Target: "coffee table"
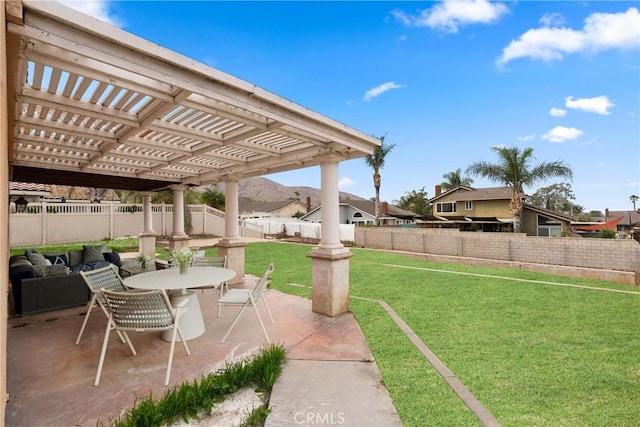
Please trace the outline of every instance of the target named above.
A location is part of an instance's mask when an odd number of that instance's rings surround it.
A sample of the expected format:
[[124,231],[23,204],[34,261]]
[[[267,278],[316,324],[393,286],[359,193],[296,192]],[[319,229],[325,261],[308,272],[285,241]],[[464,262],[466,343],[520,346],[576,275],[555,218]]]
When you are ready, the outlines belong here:
[[[185,340],[197,338],[205,332],[205,326],[198,299],[197,293],[188,289],[206,286],[218,287],[222,282],[227,281],[236,276],[236,272],[230,269],[217,267],[190,267],[185,274],[181,274],[178,268],[162,269],[144,272],[125,278],[123,283],[130,288],[144,290],[151,290],[162,289],[166,291],[175,290],[180,290],[180,292],[172,293],[170,297],[171,303],[175,306],[183,300],[187,300],[185,306],[187,310],[180,320],[180,325]],[[161,337],[166,341],[171,341],[170,331],[164,331]]]

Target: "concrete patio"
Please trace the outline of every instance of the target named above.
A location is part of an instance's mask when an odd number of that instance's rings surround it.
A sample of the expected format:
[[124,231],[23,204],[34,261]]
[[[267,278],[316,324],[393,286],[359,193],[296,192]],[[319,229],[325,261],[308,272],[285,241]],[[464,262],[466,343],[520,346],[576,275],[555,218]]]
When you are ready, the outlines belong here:
[[[138,352],[136,357],[112,334],[99,387],[93,386],[106,320],[99,310],[94,311],[79,346],[75,342],[86,308],[79,308],[9,319],[7,354],[8,375],[7,386],[9,396],[5,420],[7,426],[94,426],[99,422],[107,423],[132,407],[135,397],[161,396],[166,390],[163,384],[169,347],[156,333],[130,334]],[[287,350],[287,363],[282,376],[274,388],[270,405],[272,412],[266,422],[270,426],[307,424],[310,416],[320,425],[341,420],[341,425],[402,425],[385,388],[358,324],[350,313],[333,318],[311,312],[310,300],[270,290],[266,295],[276,323],[270,324],[265,312],[266,326],[272,342],[282,344]],[[248,309],[225,343],[219,343],[237,310],[224,307],[220,318],[216,317],[218,291],[210,289],[198,294],[207,330],[204,335],[189,341],[191,356],[187,356],[182,345],[176,345],[170,385],[176,385],[194,379],[223,367],[225,362],[241,355],[257,351],[266,343],[254,314]]]

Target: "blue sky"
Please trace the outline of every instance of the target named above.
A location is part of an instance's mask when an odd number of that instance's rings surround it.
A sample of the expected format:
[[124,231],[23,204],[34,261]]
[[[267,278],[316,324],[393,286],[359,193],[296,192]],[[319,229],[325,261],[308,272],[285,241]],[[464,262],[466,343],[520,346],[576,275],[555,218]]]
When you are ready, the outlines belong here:
[[[266,89],[373,136],[386,135],[386,144],[397,144],[387,157],[382,174],[381,199],[391,202],[413,190],[425,189],[431,197],[446,173],[469,166],[473,161],[497,161],[491,146],[533,147],[537,162],[561,160],[569,164],[575,175],[571,183],[577,202],[587,210],[631,210],[630,196],[640,194],[640,2],[549,1],[489,2],[482,0],[460,0],[439,2],[241,2],[181,2],[85,1],[68,5],[112,23],[125,30]],[[361,158],[340,163],[341,189],[365,198],[374,197],[372,172]],[[282,184],[320,187],[320,169],[309,169],[265,176]],[[474,176],[474,188],[499,185]],[[530,195],[540,187],[562,181],[555,179],[525,189]]]

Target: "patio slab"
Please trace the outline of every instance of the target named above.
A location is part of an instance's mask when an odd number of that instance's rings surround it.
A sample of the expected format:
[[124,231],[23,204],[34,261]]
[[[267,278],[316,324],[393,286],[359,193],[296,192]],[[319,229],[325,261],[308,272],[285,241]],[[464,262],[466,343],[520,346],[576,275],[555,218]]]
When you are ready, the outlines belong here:
[[[7,378],[8,401],[5,422],[7,426],[93,426],[117,417],[130,408],[137,397],[160,396],[167,390],[163,385],[169,348],[169,344],[153,333],[130,334],[138,353],[135,357],[112,333],[99,387],[93,386],[106,320],[101,311],[94,309],[79,345],[74,344],[85,313],[84,306],[55,312],[10,319],[8,323]],[[266,295],[276,323],[271,325],[265,313],[263,318],[272,342],[282,344],[287,350],[287,362],[282,376],[274,388],[274,396],[286,396],[293,406],[300,395],[299,387],[308,381],[313,384],[309,371],[320,377],[329,378],[328,374],[335,372],[336,362],[347,363],[353,376],[336,377],[336,381],[355,385],[372,381],[380,387],[380,378],[365,340],[352,314],[331,318],[312,312],[310,300],[270,290]],[[176,344],[170,387],[215,371],[239,356],[258,352],[264,344],[264,337],[253,313],[247,311],[224,344],[220,341],[237,310],[224,306],[220,318],[216,318],[218,290],[205,290],[199,297],[206,327],[204,335],[188,342],[192,355],[187,357],[181,344]],[[377,399],[368,402],[357,399],[353,404],[364,408],[393,407],[388,394],[383,393],[363,399]],[[341,387],[347,394],[341,399],[338,389],[324,389],[328,396],[344,403],[349,389]],[[307,411],[306,402],[300,402],[300,410]],[[308,362],[321,364],[300,368]],[[322,388],[314,387],[316,393],[323,393]],[[276,406],[271,417],[280,413]]]

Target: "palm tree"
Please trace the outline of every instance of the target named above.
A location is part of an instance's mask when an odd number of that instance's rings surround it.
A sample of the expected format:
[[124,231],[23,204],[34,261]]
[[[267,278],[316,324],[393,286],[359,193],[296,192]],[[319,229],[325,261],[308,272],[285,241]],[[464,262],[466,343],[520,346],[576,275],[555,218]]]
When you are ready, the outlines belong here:
[[633,209],[635,212],[636,208],[636,203],[640,198],[639,196],[635,195],[631,195],[629,199],[633,204]]
[[395,144],[385,145],[384,142],[386,135],[380,137],[381,145],[373,150],[373,153],[365,157],[366,164],[374,170],[373,178],[375,191],[375,209],[376,225],[379,226],[379,212],[380,200],[379,195],[381,183],[381,177],[379,172],[384,166],[386,156],[395,146]]
[[218,191],[214,189],[208,188],[201,194],[200,198],[201,202],[216,209],[224,211],[225,209],[225,194]]
[[522,208],[523,187],[530,186],[539,181],[543,181],[549,178],[557,176],[572,179],[572,169],[562,161],[544,162],[532,167],[530,163],[533,158],[533,148],[526,147],[521,151],[516,147],[509,148],[505,147],[492,147],[493,151],[497,153],[499,157],[498,163],[491,163],[483,161],[473,163],[467,168],[466,172],[473,175],[478,175],[508,186],[513,190],[509,206],[514,219],[514,232],[520,232],[520,219]]
[[462,177],[462,172],[460,168],[456,169],[458,170],[444,174],[443,177],[446,180],[441,183],[441,188],[445,191],[447,191],[460,186],[465,186],[469,187],[473,183],[473,179],[469,177]]

